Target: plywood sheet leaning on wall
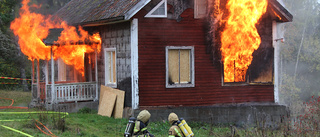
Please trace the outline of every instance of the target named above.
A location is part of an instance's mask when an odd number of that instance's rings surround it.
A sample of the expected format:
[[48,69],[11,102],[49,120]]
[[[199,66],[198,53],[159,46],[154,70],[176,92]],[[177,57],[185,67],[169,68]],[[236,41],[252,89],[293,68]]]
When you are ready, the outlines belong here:
[[110,92],[114,94],[116,94],[116,99],[115,104],[112,115],[115,118],[122,118],[123,114],[123,110],[124,102],[125,91],[120,90],[105,86],[101,85],[100,91],[101,89],[100,95],[100,99],[99,103],[100,102],[102,97]]
[[111,117],[115,103],[116,102],[117,94],[114,93],[110,91],[105,90],[101,90],[101,93],[99,102],[98,113],[99,115]]

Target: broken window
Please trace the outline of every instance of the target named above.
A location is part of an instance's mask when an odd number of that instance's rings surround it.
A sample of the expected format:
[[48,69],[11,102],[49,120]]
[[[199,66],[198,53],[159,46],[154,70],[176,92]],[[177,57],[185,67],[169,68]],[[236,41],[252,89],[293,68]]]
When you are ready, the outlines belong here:
[[116,72],[116,49],[114,48],[105,48],[104,52],[105,54],[105,85],[111,87],[116,88],[117,86],[117,82],[116,84],[117,79],[116,74],[117,70]]
[[[260,48],[254,52],[253,55],[253,59],[247,70],[247,71],[244,76],[237,77],[237,75],[234,75],[233,79],[234,81],[229,82],[231,81],[225,82],[225,81],[224,77],[224,85],[237,85],[246,84],[244,85],[251,84],[255,85],[258,84],[273,84],[273,78],[274,71],[273,73],[274,64],[273,59],[274,53],[273,55],[274,49],[272,48]],[[236,68],[235,66],[231,66],[232,69]],[[236,63],[232,64],[236,66]]]
[[156,5],[145,17],[149,17],[153,18],[151,17],[166,18],[167,16],[167,0],[163,0],[159,2],[160,3]]
[[166,86],[167,88],[180,87],[194,87],[194,47],[192,46],[167,46],[166,49]]

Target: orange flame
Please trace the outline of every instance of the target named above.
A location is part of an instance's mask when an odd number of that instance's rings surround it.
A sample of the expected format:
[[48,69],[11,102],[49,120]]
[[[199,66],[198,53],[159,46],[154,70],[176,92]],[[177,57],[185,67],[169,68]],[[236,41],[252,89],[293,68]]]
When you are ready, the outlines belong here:
[[[61,28],[65,29],[61,33],[61,35],[58,39],[57,43],[63,44],[63,46],[57,47],[56,46],[52,47],[54,52],[54,59],[61,58],[66,64],[74,66],[76,70],[84,76],[84,54],[94,52],[96,48],[98,53],[100,52],[101,46],[101,40],[99,34],[90,35],[80,27],[80,34],[79,36],[76,30],[76,27],[72,26],[68,26],[66,22],[58,23],[51,20],[50,21],[50,17],[46,17],[38,13],[30,12],[28,4],[30,0],[23,0],[22,3],[23,5],[20,10],[20,17],[16,18],[11,24],[10,28],[13,30],[14,34],[19,37],[19,43],[21,51],[31,60],[38,59],[47,60],[51,59],[51,47],[47,46],[41,41],[48,36],[49,29],[56,28]],[[92,45],[75,45],[75,43],[80,41],[84,42],[87,41],[93,42]],[[94,44],[98,42],[100,44]]]
[[224,65],[224,82],[244,82],[246,73],[248,67],[251,63],[252,59],[252,54],[259,46],[261,42],[261,39],[259,35],[255,26],[258,22],[262,15],[266,12],[267,4],[267,0],[229,0],[227,4],[227,8],[229,11],[229,15],[226,23],[225,28],[221,35],[221,49],[222,58]]
[[276,17],[278,17],[279,20],[283,20],[282,19],[279,14],[277,14],[272,8],[272,11]]

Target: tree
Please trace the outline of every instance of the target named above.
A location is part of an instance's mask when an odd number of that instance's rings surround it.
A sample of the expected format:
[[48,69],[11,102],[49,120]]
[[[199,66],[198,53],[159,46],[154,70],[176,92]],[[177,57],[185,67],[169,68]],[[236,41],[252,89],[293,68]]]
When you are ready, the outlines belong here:
[[286,41],[282,44],[281,49],[281,57],[282,67],[280,68],[282,73],[281,76],[282,77],[280,95],[280,99],[287,104],[294,102],[304,102],[309,100],[312,95],[319,95],[319,91],[320,85],[318,84],[320,81],[320,49],[319,42],[320,44],[319,23],[320,23],[319,12],[320,7],[317,0],[284,0],[286,7],[293,15],[293,22],[285,24],[285,35]]
[[[15,38],[12,33],[9,29],[10,23],[14,18],[15,8],[19,1],[17,0],[0,0],[0,54],[0,76],[13,77],[17,77],[26,79],[26,72],[27,64],[28,62],[26,57],[22,54],[16,41]],[[24,91],[29,91],[26,81],[22,81],[22,87]],[[1,85],[2,88],[19,87],[21,86],[19,86]],[[0,81],[5,82],[14,82],[11,80],[3,80],[3,79]],[[29,75],[30,77],[30,73],[29,71]]]

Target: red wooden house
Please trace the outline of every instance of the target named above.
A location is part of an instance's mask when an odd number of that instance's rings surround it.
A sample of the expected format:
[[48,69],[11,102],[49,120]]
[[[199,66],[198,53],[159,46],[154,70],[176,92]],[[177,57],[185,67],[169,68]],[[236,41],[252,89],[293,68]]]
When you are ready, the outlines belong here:
[[[260,46],[253,54],[253,60],[246,73],[244,81],[224,82],[224,69],[220,49],[221,42],[219,39],[223,24],[217,25],[216,21],[225,16],[212,16],[217,9],[225,12],[226,0],[119,0],[72,0],[55,14],[72,25],[76,26],[80,25],[90,32],[99,32],[102,39],[102,50],[97,56],[97,84],[120,89],[126,92],[125,106],[133,109],[172,108],[168,111],[177,111],[182,108],[198,109],[196,106],[213,106],[250,103],[255,104],[273,104],[278,102],[278,80],[277,69],[279,52],[278,45],[282,37],[280,32],[282,23],[292,21],[292,15],[276,0],[268,0],[267,12],[261,18],[257,27],[261,40]],[[196,109],[197,114],[202,113]]]

